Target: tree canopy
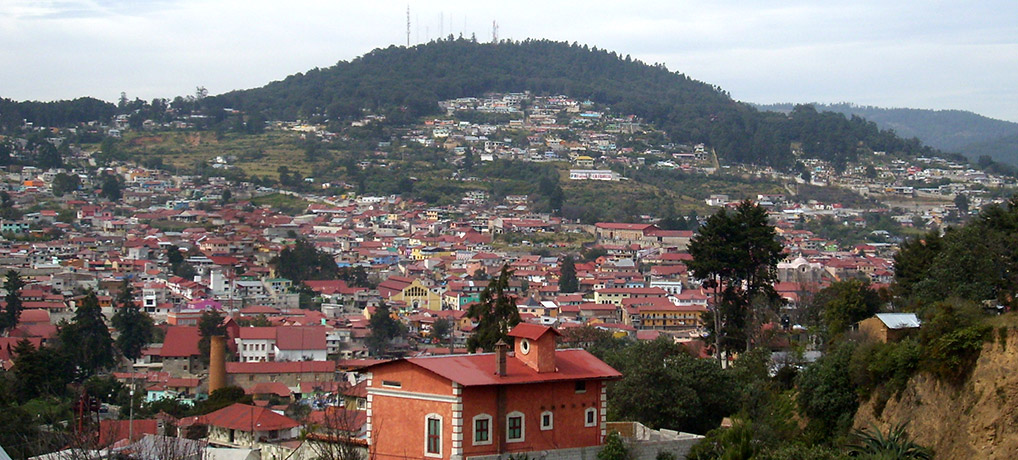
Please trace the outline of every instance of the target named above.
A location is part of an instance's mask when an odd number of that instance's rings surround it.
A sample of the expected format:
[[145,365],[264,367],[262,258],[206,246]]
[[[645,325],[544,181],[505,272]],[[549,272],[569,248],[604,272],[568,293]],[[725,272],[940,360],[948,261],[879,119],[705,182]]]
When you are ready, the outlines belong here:
[[851,279],[836,282],[817,293],[813,300],[819,307],[828,335],[833,336],[843,333],[854,323],[870,317],[877,313],[881,304],[881,299],[877,292],[872,289],[868,281],[856,279]]
[[721,156],[731,161],[791,168],[794,162],[789,143],[800,142],[805,153],[843,165],[865,149],[914,154],[931,151],[915,139],[905,140],[857,116],[847,117],[838,113],[817,111],[811,106],[796,106],[790,114],[758,111],[749,105],[734,101],[723,89],[668,70],[662,64],[649,65],[619,54],[582,45],[544,40],[507,41],[484,43],[463,39],[437,41],[411,47],[390,46],[324,69],[313,69],[261,87],[206,98],[203,105],[235,108],[250,113],[261,113],[276,119],[346,119],[361,116],[360,108],[383,114],[395,121],[438,113],[438,100],[481,95],[490,92],[534,92],[540,94],[561,94],[606,105],[622,114],[635,114],[663,128],[673,140],[709,143]]
[[139,307],[134,298],[134,292],[129,280],[125,278],[121,284],[120,291],[116,297],[114,307],[116,311],[111,319],[112,325],[117,329],[118,333],[116,344],[123,356],[133,361],[138,359],[141,355],[141,350],[152,341],[154,325],[152,319]]
[[613,420],[636,420],[656,429],[663,428],[698,433],[705,433],[719,424],[722,418],[738,409],[738,401],[733,380],[715,361],[695,359],[680,345],[664,339],[652,341],[639,341],[617,351],[606,353],[604,359],[623,374],[623,378],[610,386],[608,394],[609,402],[609,417]]
[[508,292],[511,270],[505,264],[497,277],[493,278],[481,293],[479,302],[471,305],[466,315],[478,323],[467,342],[467,347],[470,352],[480,349],[487,351],[493,351],[496,343],[500,340],[510,343],[508,335],[509,330],[521,321],[518,309],[515,302],[515,297]]
[[746,329],[746,320],[753,322],[755,303],[761,300],[774,303],[777,296],[773,289],[773,282],[776,278],[776,266],[782,255],[782,248],[775,235],[774,227],[769,224],[765,209],[747,200],[741,203],[732,211],[724,208],[709,217],[689,245],[689,252],[693,258],[687,265],[696,277],[705,280],[705,285],[714,290],[714,304],[712,332],[715,336],[716,347],[734,348],[738,344],[724,341],[724,337],[741,338],[748,348],[752,339]]
[[221,336],[225,337],[227,334],[227,330],[223,315],[217,310],[209,308],[202,313],[198,323],[200,337],[199,344],[199,350],[201,353],[201,359],[204,364],[208,364],[210,358],[211,336]]
[[953,297],[980,302],[992,301],[1013,307],[1018,306],[1015,300],[1018,296],[1018,246],[1015,241],[1018,230],[1018,199],[1013,198],[1004,205],[989,205],[963,227],[946,229],[942,236],[935,230],[904,242],[895,257],[895,290],[900,302],[926,304]]
[[579,291],[579,285],[575,266],[575,262],[572,257],[567,255],[562,261],[561,272],[561,276],[559,280],[559,284],[560,292],[565,293],[573,293]]
[[3,287],[6,293],[4,298],[5,304],[4,310],[0,314],[0,332],[12,329],[18,324],[23,307],[23,302],[21,296],[21,291],[25,284],[16,270],[7,270]]
[[293,246],[285,248],[275,257],[270,262],[275,269],[278,276],[288,279],[296,283],[306,280],[324,280],[339,279],[339,268],[332,256],[318,249],[311,243],[299,237]]
[[71,322],[62,325],[59,330],[59,338],[62,349],[78,367],[78,379],[82,380],[114,365],[115,361],[115,356],[112,339],[99,303],[98,297],[94,291],[89,291],[79,302]]
[[392,317],[391,311],[387,304],[381,302],[372,315],[369,321],[368,327],[370,334],[366,340],[366,344],[371,355],[376,356],[382,356],[389,350],[392,340],[402,336],[404,331],[401,323]]

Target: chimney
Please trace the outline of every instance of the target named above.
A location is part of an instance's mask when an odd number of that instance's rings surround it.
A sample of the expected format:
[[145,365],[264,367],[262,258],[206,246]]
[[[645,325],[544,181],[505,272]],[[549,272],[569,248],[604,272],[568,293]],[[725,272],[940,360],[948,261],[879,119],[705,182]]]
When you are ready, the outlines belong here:
[[225,345],[225,340],[223,336],[215,335],[210,338],[210,356],[209,379],[209,394],[226,386]]
[[506,376],[507,354],[509,346],[501,338],[495,345],[496,369],[496,374],[501,377]]

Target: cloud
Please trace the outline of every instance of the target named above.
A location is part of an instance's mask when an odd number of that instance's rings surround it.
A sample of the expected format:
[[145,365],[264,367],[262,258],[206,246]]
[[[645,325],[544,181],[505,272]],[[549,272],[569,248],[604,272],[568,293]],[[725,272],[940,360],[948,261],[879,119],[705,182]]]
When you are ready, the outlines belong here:
[[[1014,80],[1018,72],[1018,31],[1013,23],[1018,7],[1014,2],[895,2],[863,0],[857,2],[763,1],[534,2],[456,1],[411,1],[411,43],[451,34],[490,40],[493,20],[498,21],[500,38],[544,38],[590,44],[651,63],[660,62],[697,79],[722,86],[736,98],[757,102],[788,101],[848,101],[877,105],[967,109],[1006,119],[1018,120]],[[35,1],[9,0],[0,4],[1,80],[5,98],[52,99],[91,95],[112,101],[124,90],[131,97],[170,97],[191,92],[200,84],[214,93],[259,86],[294,73],[354,58],[374,48],[406,43],[406,2],[171,0],[137,2],[125,0]]]

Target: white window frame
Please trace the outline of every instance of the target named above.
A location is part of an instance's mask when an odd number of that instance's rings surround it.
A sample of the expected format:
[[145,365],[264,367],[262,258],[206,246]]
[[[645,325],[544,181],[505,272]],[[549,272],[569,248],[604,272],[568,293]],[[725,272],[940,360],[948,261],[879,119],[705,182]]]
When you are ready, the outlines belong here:
[[[491,415],[485,414],[480,414],[473,417],[471,424],[471,435],[472,445],[491,445],[493,437],[493,419]],[[480,420],[487,420],[488,424],[487,429],[488,435],[486,441],[477,441],[476,436],[477,422]]]
[[[436,458],[442,458],[443,446],[443,433],[444,421],[441,415],[434,413],[429,413],[424,418],[425,421],[424,426],[424,440],[423,451],[425,457]],[[428,440],[429,432],[428,434],[429,422],[432,419],[437,419],[439,423],[438,442],[438,453],[429,453],[428,448]]]
[[[540,429],[543,431],[552,430],[554,423],[554,413],[551,411],[545,411],[540,414],[539,424],[540,422]],[[545,416],[548,416],[548,425],[545,424]]]
[[[592,407],[585,410],[584,415],[584,427],[592,427],[597,426],[597,409]],[[592,422],[589,420],[593,420]],[[590,415],[593,414],[593,416]]]
[[[525,421],[525,417],[523,413],[518,411],[514,411],[506,415],[506,442],[508,443],[525,442],[526,436]],[[520,438],[510,438],[510,425],[509,420],[514,417],[520,417]]]

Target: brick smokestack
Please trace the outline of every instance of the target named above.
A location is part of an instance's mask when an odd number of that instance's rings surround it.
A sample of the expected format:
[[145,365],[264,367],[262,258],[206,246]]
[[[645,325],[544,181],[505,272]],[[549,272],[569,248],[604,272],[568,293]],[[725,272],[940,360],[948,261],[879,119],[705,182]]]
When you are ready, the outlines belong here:
[[507,354],[509,346],[501,338],[495,345],[496,369],[496,374],[503,377],[506,376],[507,370],[506,371],[507,363]]
[[219,389],[226,387],[226,363],[225,340],[223,336],[215,335],[210,337],[210,356],[209,379],[209,394]]

